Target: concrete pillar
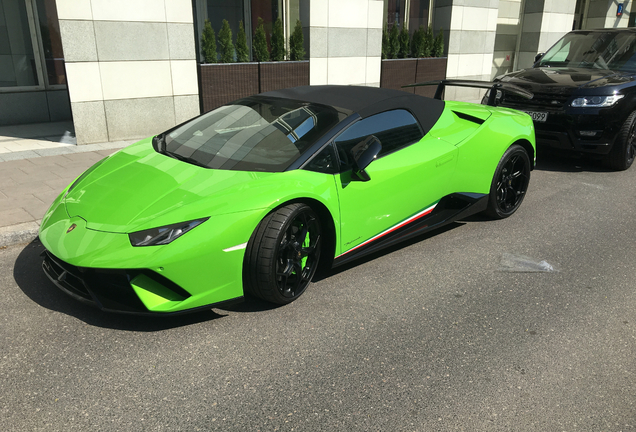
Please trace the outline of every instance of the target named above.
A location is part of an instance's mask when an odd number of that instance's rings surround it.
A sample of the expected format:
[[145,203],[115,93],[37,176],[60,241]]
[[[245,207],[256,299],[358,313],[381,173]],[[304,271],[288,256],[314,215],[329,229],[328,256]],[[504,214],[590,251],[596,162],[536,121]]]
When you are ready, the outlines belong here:
[[311,0],[310,5],[309,51],[310,65],[310,85],[328,84],[361,85],[378,87],[380,83],[383,0]]
[[576,0],[525,0],[522,19],[522,30],[520,38],[518,61],[515,69],[521,69],[531,67],[537,53],[544,52],[563,36],[572,29]]
[[491,75],[491,79],[499,75],[512,71],[517,48],[517,42],[521,27],[521,10],[522,0],[500,0],[495,41],[494,45],[493,62]]
[[[584,12],[583,29],[613,28],[626,28],[628,24],[633,2],[628,0],[624,1],[608,0],[589,0]],[[617,8],[619,3],[623,3],[623,13],[619,18],[617,15]]]
[[151,2],[143,0],[56,0],[73,118],[78,144],[135,139],[156,134],[200,113],[199,103],[192,6],[191,0],[158,0]]
[[[447,72],[447,78],[484,80],[489,81],[492,69],[495,38],[497,27],[499,0],[436,0],[433,19],[435,34],[442,28],[445,33],[445,51],[448,57]],[[478,102],[483,92],[478,89],[447,87],[444,98],[448,99]]]

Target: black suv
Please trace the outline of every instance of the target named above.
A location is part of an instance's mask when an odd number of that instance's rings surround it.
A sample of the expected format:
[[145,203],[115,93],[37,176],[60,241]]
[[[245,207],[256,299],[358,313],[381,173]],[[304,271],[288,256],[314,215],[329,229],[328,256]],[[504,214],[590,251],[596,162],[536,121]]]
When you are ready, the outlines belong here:
[[535,96],[530,100],[505,92],[497,91],[497,104],[527,112],[534,120],[538,146],[593,156],[605,160],[610,167],[616,170],[625,170],[633,164],[636,147],[636,29],[605,29],[586,31],[573,31],[567,34],[544,54],[539,54],[533,67],[497,77],[495,81],[507,82],[531,91]]

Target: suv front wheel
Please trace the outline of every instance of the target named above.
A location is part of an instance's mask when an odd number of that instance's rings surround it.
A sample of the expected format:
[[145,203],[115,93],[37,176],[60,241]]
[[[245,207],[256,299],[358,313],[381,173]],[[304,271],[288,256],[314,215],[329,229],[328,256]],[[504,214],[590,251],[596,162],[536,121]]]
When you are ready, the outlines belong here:
[[632,165],[636,152],[636,110],[629,115],[616,137],[613,147],[608,156],[606,161],[608,166],[613,169],[619,171],[626,170]]

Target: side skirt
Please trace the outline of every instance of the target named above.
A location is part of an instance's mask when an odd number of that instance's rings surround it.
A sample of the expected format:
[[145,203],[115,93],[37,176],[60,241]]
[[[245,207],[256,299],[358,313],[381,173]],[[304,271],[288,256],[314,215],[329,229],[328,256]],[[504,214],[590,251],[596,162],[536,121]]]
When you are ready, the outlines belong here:
[[[487,208],[488,200],[488,194],[466,193],[454,193],[443,198],[437,203],[428,208],[434,207],[428,214],[425,210],[403,221],[373,238],[353,248],[334,258],[333,268],[385,248],[435,229],[452,222],[463,219],[469,216],[483,211]],[[421,213],[425,213],[421,216],[417,216]]]

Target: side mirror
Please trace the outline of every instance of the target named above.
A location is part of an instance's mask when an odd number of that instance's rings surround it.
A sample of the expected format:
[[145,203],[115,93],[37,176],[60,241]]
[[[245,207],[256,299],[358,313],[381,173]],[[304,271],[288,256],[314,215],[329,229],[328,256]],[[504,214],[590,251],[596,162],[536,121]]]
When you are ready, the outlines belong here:
[[363,141],[354,146],[351,150],[351,154],[353,159],[354,164],[353,171],[360,181],[369,181],[370,177],[365,170],[374,159],[375,159],[382,149],[381,143],[377,137],[373,135],[370,135]]
[[164,134],[160,134],[155,136],[152,138],[152,145],[155,151],[162,154],[165,153],[166,147]]
[[534,61],[535,65],[545,54],[546,53],[539,53],[535,56]]

